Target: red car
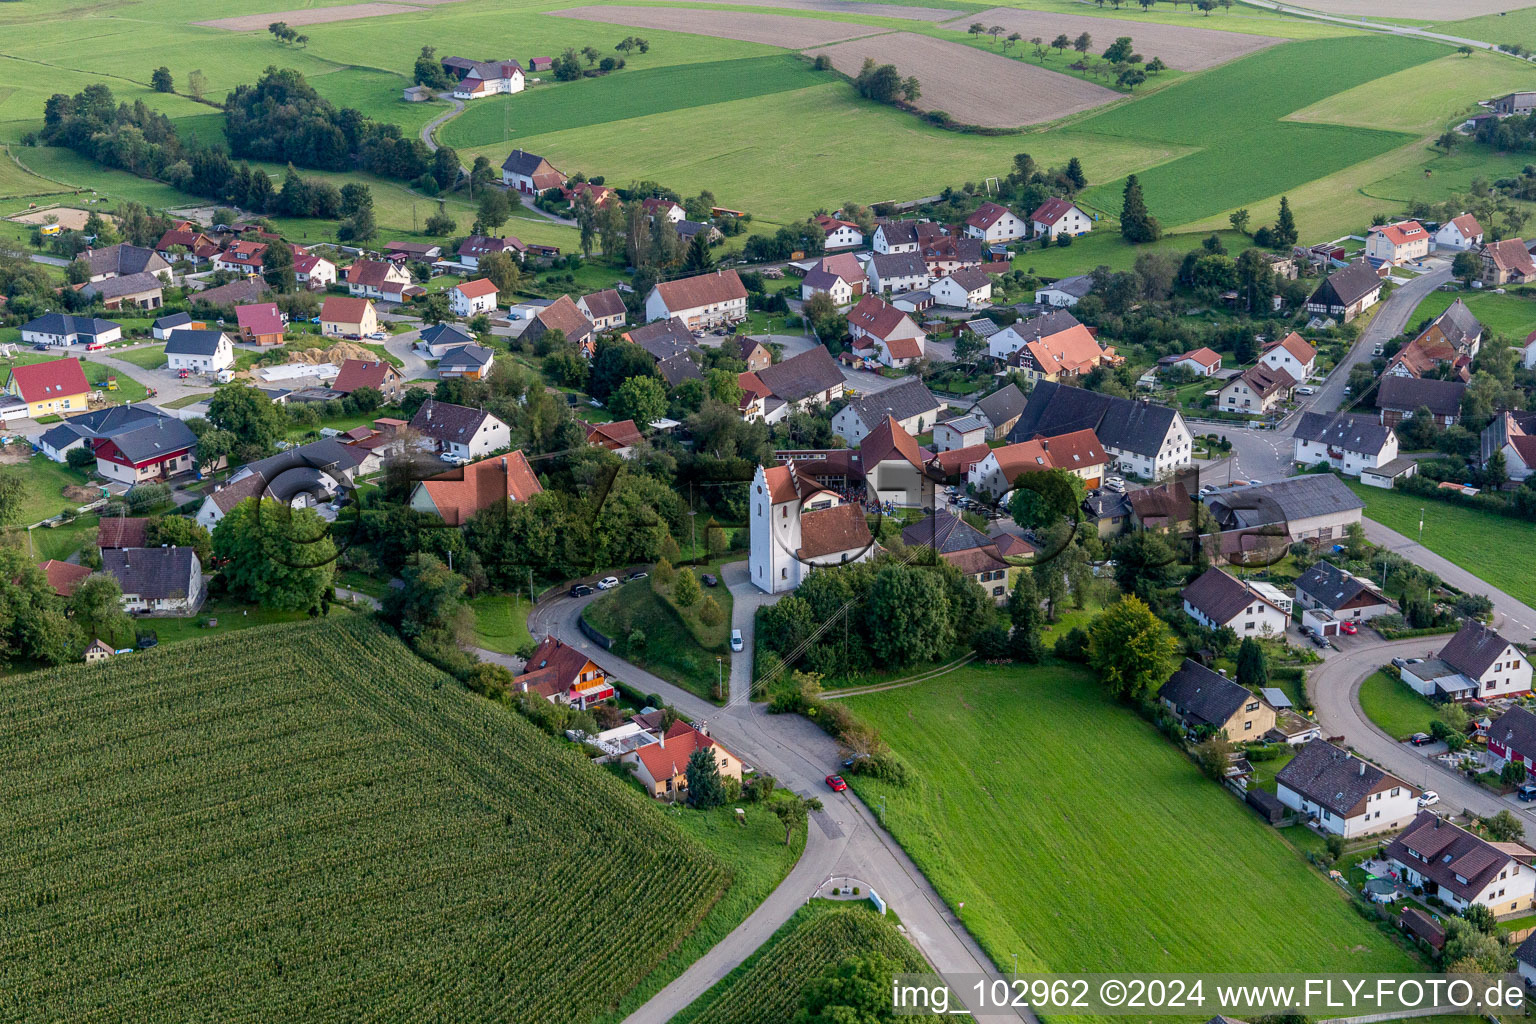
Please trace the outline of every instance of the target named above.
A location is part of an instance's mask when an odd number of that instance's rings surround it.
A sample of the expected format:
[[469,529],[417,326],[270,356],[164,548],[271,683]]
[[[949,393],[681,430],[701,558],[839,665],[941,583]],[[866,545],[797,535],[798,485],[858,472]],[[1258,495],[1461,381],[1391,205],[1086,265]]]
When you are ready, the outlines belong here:
[[1358,631],[1356,624],[1351,621],[1344,621],[1340,623],[1340,632],[1347,635],[1356,635]]
[[826,782],[830,789],[836,792],[840,792],[844,791],[848,788],[846,783],[841,776],[833,775],[826,776]]

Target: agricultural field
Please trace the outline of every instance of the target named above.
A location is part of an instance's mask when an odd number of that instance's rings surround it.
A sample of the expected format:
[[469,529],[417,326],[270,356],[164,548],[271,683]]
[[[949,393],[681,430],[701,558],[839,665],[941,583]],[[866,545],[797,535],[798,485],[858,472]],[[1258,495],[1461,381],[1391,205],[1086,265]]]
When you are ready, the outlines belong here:
[[1522,345],[1525,339],[1536,327],[1536,295],[1507,292],[1501,295],[1490,291],[1475,290],[1451,292],[1436,291],[1425,297],[1410,316],[1408,323],[1410,330],[1423,320],[1438,315],[1458,299],[1464,301],[1468,308],[1496,337],[1500,337],[1515,345]]
[[708,36],[798,49],[868,34],[872,30],[856,23],[808,17],[700,8],[601,5],[586,7],[573,7],[549,12],[559,17],[633,27],[695,33]]
[[[1202,70],[1240,57],[1280,42],[1279,38],[1180,26],[1153,20],[1108,19],[1016,8],[994,8],[975,15],[975,19],[988,26],[998,25],[1008,32],[1018,31],[1026,40],[1038,36],[1048,41],[1063,33],[1074,39],[1084,31],[1105,43],[1118,36],[1132,36],[1138,50],[1148,58],[1159,57],[1171,68],[1182,70]],[[965,30],[968,17],[950,23],[946,26]]]
[[1457,21],[1436,21],[1436,30],[1468,38],[1477,39],[1498,45],[1514,43],[1536,48],[1536,7],[1524,6],[1517,10],[1510,9],[1523,4],[1523,0],[1512,3],[1499,3],[1493,0],[1475,5],[1457,5],[1454,10],[1478,15]]
[[1381,669],[1362,682],[1359,692],[1359,702],[1362,710],[1370,721],[1396,739],[1404,740],[1419,732],[1428,732],[1436,717],[1434,706],[1407,686],[1401,679],[1396,669]]
[[603,1015],[683,941],[726,889],[731,875],[718,857],[668,823],[663,812],[633,789],[499,707],[465,693],[365,617],[349,616],[175,645],[110,661],[14,677],[0,697],[0,743],[12,816],[6,866],[15,898],[0,930],[4,982],[15,1006],[54,1019],[145,1020],[175,1018],[353,1019],[361,1009],[395,1019],[440,1015],[456,1020],[578,1021]]
[[[1331,885],[1238,801],[1209,780],[1152,725],[1110,699],[1090,673],[1072,665],[1030,669],[970,666],[933,682],[845,700],[855,717],[876,727],[913,772],[915,781],[903,789],[857,776],[850,780],[865,802],[886,800],[885,823],[996,963],[1008,965],[1017,953],[1021,971],[1136,971],[1174,962],[1191,971],[1245,970],[1390,971],[1411,969],[1411,959],[1354,912]],[[1264,894],[1238,915],[1212,914],[1207,896],[1229,885],[1233,865],[1241,865],[1248,890]]]
[[526,595],[484,594],[468,602],[474,613],[475,625],[475,645],[503,654],[516,654],[519,649],[533,642],[527,627],[527,618],[531,607]]

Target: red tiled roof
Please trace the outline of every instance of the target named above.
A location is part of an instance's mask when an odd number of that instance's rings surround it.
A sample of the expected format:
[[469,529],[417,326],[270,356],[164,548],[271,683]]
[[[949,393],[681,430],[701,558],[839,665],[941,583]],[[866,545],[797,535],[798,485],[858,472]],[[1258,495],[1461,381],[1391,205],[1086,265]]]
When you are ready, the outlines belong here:
[[1371,228],[1373,232],[1379,233],[1395,246],[1427,239],[1428,235],[1424,228],[1416,221],[1407,221],[1394,224],[1383,225]]
[[663,782],[685,774],[689,758],[694,751],[700,749],[708,750],[715,746],[714,741],[684,721],[676,721],[666,733],[663,741],[639,747],[634,753],[654,781]]
[[370,300],[362,297],[330,296],[324,300],[321,312],[322,321],[347,324],[361,325],[366,310],[371,305]]
[[866,276],[865,272],[854,253],[842,253],[840,254],[824,256],[818,265],[818,269],[836,276],[851,283],[865,280]]
[[[847,318],[849,324],[859,327],[863,331],[887,341],[890,334],[906,323],[912,323],[905,312],[872,294],[866,294],[850,311]],[[913,358],[922,355],[920,348],[913,353]]]
[[1500,269],[1506,271],[1517,271],[1526,276],[1536,275],[1536,264],[1522,239],[1515,238],[1489,243],[1483,247],[1483,254],[1490,259]]
[[525,501],[543,490],[521,450],[505,455],[493,456],[420,483],[442,517],[448,523],[462,524],[476,513],[502,500]]
[[896,459],[907,462],[920,469],[924,462],[921,450],[916,441],[892,416],[888,415],[861,441],[859,448],[862,463],[867,474],[882,461]]
[[244,241],[238,241],[231,244],[220,256],[220,260],[249,267],[259,266],[267,246],[263,243]]
[[1473,214],[1465,213],[1450,220],[1450,224],[1455,226],[1464,237],[1471,238],[1484,234],[1484,230]]
[[992,226],[1010,212],[1007,208],[993,202],[984,202],[976,211],[966,218],[966,224],[984,230]]
[[598,444],[613,449],[630,447],[641,442],[643,438],[632,418],[608,423],[589,425],[586,439],[589,444]]
[[744,299],[747,291],[734,270],[725,270],[657,284],[656,288],[667,309],[674,313],[684,310]]
[[1194,361],[1205,367],[1213,366],[1220,362],[1221,358],[1220,354],[1207,347],[1202,347],[1183,354],[1180,358]]
[[1051,437],[1037,438],[994,449],[994,454],[1005,479],[1011,482],[1024,472],[1057,468],[1071,470],[1106,464],[1108,459],[1093,430],[1085,429]]
[[398,371],[388,362],[356,359],[347,359],[342,365],[332,386],[333,390],[349,394],[359,388],[368,387],[384,391],[391,377],[399,377]]
[[49,559],[40,566],[47,578],[50,588],[57,594],[64,597],[71,597],[81,582],[92,574],[92,570],[85,566]]
[[487,295],[496,295],[499,289],[488,279],[477,279],[472,281],[464,282],[456,286],[457,290],[467,298],[475,298]]
[[861,507],[855,503],[847,503],[806,511],[801,516],[801,545],[796,554],[802,558],[816,558],[867,547],[873,540]]
[[284,333],[284,326],[279,308],[275,303],[267,302],[258,304],[237,306],[235,310],[238,325],[243,330],[255,335],[280,334]]
[[1067,200],[1059,197],[1051,197],[1041,204],[1031,215],[1031,221],[1049,226],[1053,225],[1074,208],[1074,204]]
[[36,402],[84,394],[90,389],[79,360],[74,357],[12,367],[11,373],[12,389],[26,402]]
[[950,476],[967,473],[971,467],[983,460],[993,449],[988,445],[983,443],[937,453],[932,461],[943,475]]
[[1295,332],[1291,332],[1278,342],[1271,342],[1264,347],[1266,352],[1276,348],[1282,348],[1300,362],[1304,364],[1311,362],[1316,357],[1316,349]]
[[129,548],[146,546],[146,537],[149,518],[109,516],[99,520],[97,535],[97,548]]

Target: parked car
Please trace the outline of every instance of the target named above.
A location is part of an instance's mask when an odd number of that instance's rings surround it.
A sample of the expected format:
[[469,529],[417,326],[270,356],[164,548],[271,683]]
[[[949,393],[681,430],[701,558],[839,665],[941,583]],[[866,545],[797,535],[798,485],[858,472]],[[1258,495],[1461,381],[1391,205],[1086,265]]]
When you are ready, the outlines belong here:
[[702,583],[709,587],[714,587],[718,586],[719,582],[718,578],[714,574],[706,573],[701,575]]
[[1340,632],[1346,635],[1355,635],[1359,632],[1355,623],[1351,621],[1344,621],[1340,623]]
[[1516,798],[1522,802],[1530,802],[1536,799],[1536,785],[1528,783],[1519,788]]
[[1329,646],[1329,640],[1320,634],[1315,633],[1310,636],[1311,641],[1316,647],[1325,648]]
[[597,586],[599,590],[607,590],[615,588],[620,585],[618,578],[613,576],[609,576],[598,581]]
[[1296,388],[1294,393],[1304,396],[1311,396],[1316,394],[1317,392],[1316,388],[1304,385]]
[[739,629],[733,629],[730,640],[731,649],[735,652],[741,652],[744,648],[744,642],[742,634]]
[[1393,667],[1402,668],[1407,662],[1402,657],[1395,657],[1391,659],[1391,664]]
[[637,571],[631,573],[624,578],[624,582],[628,582],[642,580],[648,578],[648,573],[645,571]]
[[1416,732],[1410,739],[1412,745],[1419,746],[1426,745],[1435,741],[1430,734],[1422,732]]
[[569,592],[569,596],[574,597],[582,597],[590,595],[594,592],[592,587],[585,584],[577,584],[570,588]]
[[390,337],[387,333],[382,331],[378,331],[368,335],[368,339],[375,341],[385,341]]
[[1422,794],[1417,803],[1420,808],[1426,808],[1434,805],[1438,803],[1440,799],[1436,791],[1428,790]]
[[828,775],[826,778],[827,785],[835,792],[840,792],[844,791],[848,788],[846,783],[841,776],[835,775]]

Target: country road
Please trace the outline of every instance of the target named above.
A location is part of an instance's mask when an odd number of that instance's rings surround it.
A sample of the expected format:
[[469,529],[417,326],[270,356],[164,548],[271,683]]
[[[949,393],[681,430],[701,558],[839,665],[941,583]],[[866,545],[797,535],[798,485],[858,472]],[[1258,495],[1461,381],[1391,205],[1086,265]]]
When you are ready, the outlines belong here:
[[1354,28],[1428,39],[1458,45],[1465,45],[1497,52],[1497,46],[1486,42],[1432,31],[1411,26],[1377,22],[1361,18],[1354,18],[1329,14],[1290,4],[1274,2],[1270,0],[1243,0],[1247,5],[1273,10],[1280,13],[1338,24]]

